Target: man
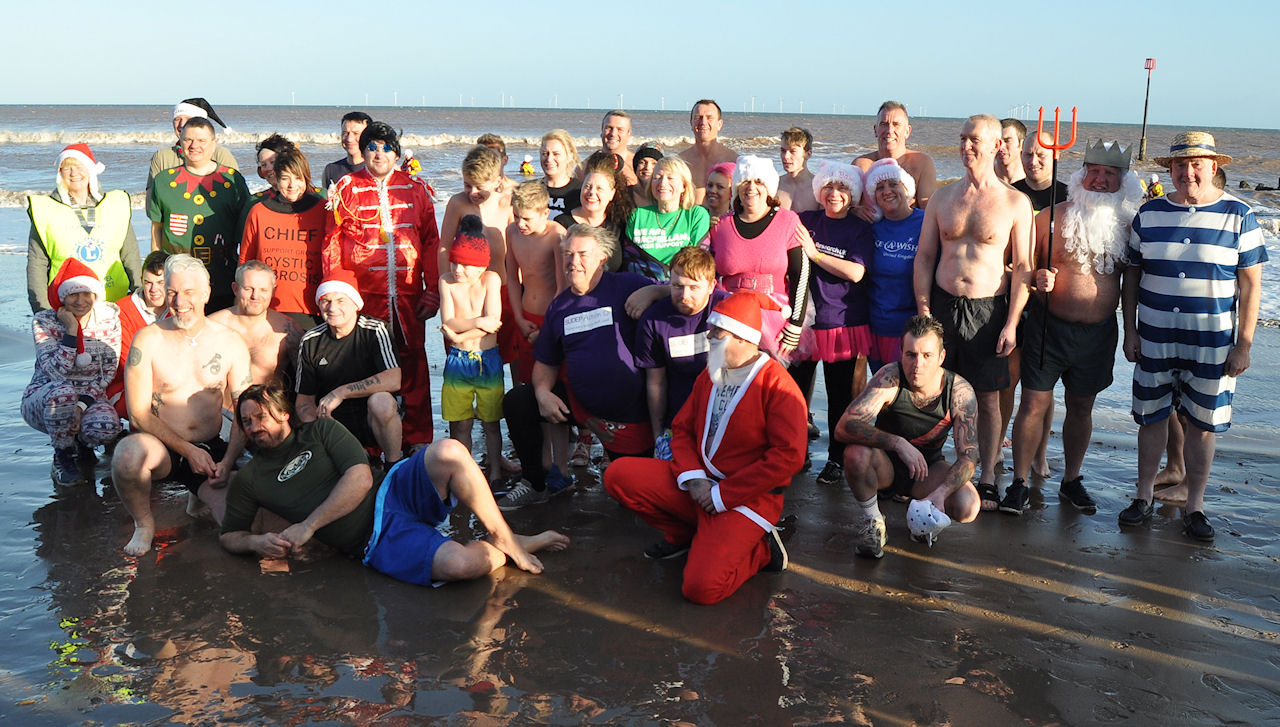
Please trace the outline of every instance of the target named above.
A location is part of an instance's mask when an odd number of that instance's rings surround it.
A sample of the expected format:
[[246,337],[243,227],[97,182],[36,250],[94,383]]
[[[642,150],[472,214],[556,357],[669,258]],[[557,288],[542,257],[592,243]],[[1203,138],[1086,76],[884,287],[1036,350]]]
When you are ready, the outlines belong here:
[[701,204],[705,197],[707,176],[710,169],[717,164],[728,162],[736,162],[738,154],[718,141],[718,136],[723,126],[722,112],[719,106],[714,100],[704,99],[695,103],[691,111],[690,120],[694,141],[692,146],[680,152],[679,156],[689,166],[696,194],[695,204]]
[[779,182],[778,199],[782,207],[798,212],[820,209],[821,205],[814,196],[813,187],[813,174],[807,169],[807,162],[812,156],[812,135],[807,129],[792,127],[782,132],[780,155],[784,173]]
[[915,207],[924,210],[937,188],[935,164],[929,155],[908,149],[906,144],[912,130],[905,106],[898,101],[888,100],[881,104],[873,130],[877,140],[877,150],[857,158],[854,163],[863,173],[867,172],[872,164],[880,159],[893,158],[914,178],[916,188]]
[[106,390],[108,398],[122,419],[128,419],[124,389],[124,374],[132,341],[137,332],[167,314],[167,307],[164,272],[165,263],[169,255],[162,251],[153,251],[143,261],[141,283],[130,296],[117,301],[121,326],[121,341],[120,364],[115,377]]
[[[940,190],[925,214],[914,269],[914,291],[919,315],[934,314],[943,325],[947,368],[961,375],[977,391],[978,441],[982,470],[978,489],[984,511],[997,509],[996,464],[1000,460],[1001,430],[999,392],[1010,385],[1008,357],[1015,346],[1017,325],[1028,295],[1029,257],[1033,224],[1031,207],[1025,195],[1006,186],[994,174],[994,155],[1000,144],[1000,127],[997,118],[986,114],[971,116],[962,127],[960,153],[966,176]],[[1006,256],[1012,257],[1012,272],[1005,274]]]
[[[846,447],[844,474],[864,516],[856,531],[855,554],[871,558],[882,558],[886,535],[885,520],[878,507],[878,492],[884,490],[914,498],[907,515],[913,536],[931,544],[939,531],[952,521],[971,522],[979,511],[979,495],[969,480],[975,472],[977,412],[973,389],[961,376],[943,367],[947,354],[942,325],[933,318],[918,315],[908,321],[902,339],[902,362],[882,367],[844,413],[837,426],[840,438],[851,443]],[[948,462],[941,451],[949,431],[953,431],[957,461]]]
[[236,269],[233,290],[236,302],[232,307],[210,314],[209,319],[230,328],[239,334],[247,346],[250,356],[252,383],[284,387],[292,385],[297,368],[298,346],[303,333],[290,317],[269,307],[274,295],[276,284],[275,271],[261,260],[249,260]]
[[[601,127],[601,151],[619,156],[623,161],[621,169],[629,187],[637,183],[637,178],[633,166],[633,152],[628,148],[632,137],[632,127],[630,114],[622,110],[613,110],[608,112],[602,120]],[[585,175],[585,163],[579,165],[574,176],[580,180]]]
[[398,135],[389,125],[375,120],[364,129],[359,140],[367,167],[341,178],[330,196],[337,222],[327,238],[324,259],[325,276],[338,267],[357,271],[357,289],[365,304],[365,314],[387,321],[403,371],[399,387],[406,414],[403,429],[404,443],[412,448],[431,441],[433,434],[428,367],[424,345],[425,333],[423,321],[435,315],[439,304],[436,250],[439,240],[434,207],[424,181],[395,168],[400,154]]
[[1021,153],[1026,136],[1026,127],[1020,120],[1013,118],[1000,119],[1001,127],[1001,139],[1002,143],[995,160],[995,169],[997,177],[1006,184],[1012,185],[1025,178],[1026,174],[1022,166]]
[[1229,429],[1236,378],[1248,369],[1261,296],[1261,264],[1269,259],[1256,218],[1247,205],[1211,182],[1220,166],[1230,163],[1232,157],[1217,152],[1212,134],[1193,130],[1175,135],[1169,154],[1154,161],[1168,169],[1176,191],[1141,205],[1129,241],[1129,266],[1123,284],[1124,353],[1134,363],[1133,412],[1139,427],[1137,496],[1119,516],[1120,525],[1137,525],[1151,519],[1153,490],[1174,401],[1186,422],[1184,447],[1186,495],[1184,533],[1193,540],[1210,541],[1215,533],[1204,513],[1204,493],[1214,453],[1216,434]]
[[[210,120],[225,128],[225,124],[211,106],[205,99],[197,97],[186,99],[175,105],[172,111],[172,124],[174,133],[179,139],[186,122],[192,118],[202,118]],[[145,187],[147,212],[150,213],[150,201],[154,178],[162,171],[183,165],[183,154],[180,143],[154,152],[151,159]],[[213,161],[231,169],[238,170],[238,164],[229,150],[222,146],[217,146],[213,152]]]
[[[257,454],[236,476],[229,487],[227,516],[221,527],[220,543],[230,552],[284,559],[314,538],[391,577],[419,585],[482,577],[511,561],[517,568],[538,574],[544,568],[534,553],[540,550],[564,550],[569,538],[550,530],[531,536],[514,535],[496,507],[485,478],[465,448],[449,438],[392,467],[378,487],[373,487],[372,474],[359,442],[343,428],[327,418],[292,426],[289,400],[281,389],[254,385],[238,399],[236,414]],[[470,509],[489,536],[463,545],[437,531],[458,503]],[[293,524],[279,532],[251,533],[251,528],[260,506]]]
[[670,459],[671,422],[688,399],[696,379],[706,367],[708,322],[712,309],[729,294],[716,288],[716,271],[714,257],[706,250],[693,246],[681,249],[672,260],[669,294],[648,307],[640,317],[636,336],[635,355],[637,365],[644,370],[650,424],[655,435],[660,459]]
[[1053,178],[1052,163],[1053,151],[1041,145],[1035,134],[1025,137],[1022,147],[1021,156],[1024,178],[1011,184],[1017,190],[1027,195],[1031,202],[1033,211],[1038,213],[1049,206],[1052,198],[1058,201],[1066,201],[1068,190],[1065,184]]
[[207,313],[227,307],[232,303],[231,283],[238,254],[238,228],[249,194],[243,177],[235,170],[220,164],[213,157],[218,146],[212,124],[207,118],[193,117],[184,124],[180,137],[184,164],[158,172],[150,192],[151,250],[190,254],[205,264],[209,270],[212,289]]
[[534,343],[533,384],[514,387],[504,396],[503,409],[510,437],[522,466],[523,480],[498,502],[501,509],[510,510],[542,502],[570,487],[565,451],[557,447],[557,460],[549,470],[542,465],[543,438],[542,425],[574,423],[596,435],[608,456],[648,453],[655,444],[647,412],[644,379],[633,353],[636,323],[625,311],[629,296],[653,282],[635,273],[606,273],[604,264],[619,243],[610,230],[577,223],[569,228],[562,244],[567,288],[551,301]]
[[277,184],[274,162],[275,156],[287,150],[297,150],[298,147],[294,143],[278,133],[273,133],[258,142],[255,147],[258,176],[269,184],[269,189],[255,196],[259,197],[274,190]]
[[360,111],[350,111],[343,116],[340,123],[340,142],[346,156],[325,166],[322,178],[325,193],[341,178],[364,168],[364,159],[362,146],[360,140],[364,130],[373,120],[367,113]]
[[1101,140],[1086,147],[1083,167],[1071,176],[1067,201],[1057,204],[1052,261],[1046,259],[1049,224],[1045,211],[1036,216],[1036,290],[1046,294],[1047,306],[1038,295],[1031,298],[1029,315],[1022,324],[1021,369],[1022,394],[1013,430],[1014,479],[1001,502],[1001,511],[1019,515],[1027,506],[1030,491],[1025,482],[1036,448],[1045,433],[1044,415],[1052,405],[1054,387],[1060,378],[1064,383],[1066,412],[1062,428],[1065,469],[1059,491],[1060,497],[1088,515],[1096,512],[1096,504],[1085,488],[1080,470],[1092,433],[1092,410],[1096,395],[1110,386],[1119,332],[1115,312],[1119,303],[1130,225],[1144,194],[1138,180],[1129,168],[1132,149]]
[[320,418],[331,418],[340,422],[366,447],[378,447],[388,465],[401,459],[403,429],[394,393],[401,388],[402,372],[389,331],[384,321],[359,314],[365,303],[356,287],[355,275],[340,268],[331,272],[317,289],[316,301],[325,322],[303,335],[298,356],[298,374],[296,384],[298,416],[304,423]]
[[664,540],[644,550],[647,557],[667,560],[688,552],[681,590],[686,598],[698,604],[713,604],[730,596],[757,571],[784,571],[789,559],[774,525],[783,510],[783,490],[803,463],[806,443],[807,409],[803,396],[782,365],[760,350],[762,306],[777,310],[777,305],[767,297],[751,291],[736,293],[717,305],[710,317],[710,347],[706,370],[698,376],[693,391],[673,423],[672,462],[646,458],[623,458],[605,471],[605,486],[610,495],[663,533]]
[[155,526],[150,504],[151,486],[156,479],[182,481],[191,492],[188,511],[195,512],[197,499],[210,507],[214,519],[220,522],[225,505],[225,487],[232,468],[243,447],[242,431],[233,425],[229,444],[220,440],[222,402],[232,400],[251,384],[248,349],[236,333],[206,318],[204,311],[210,292],[208,272],[201,262],[184,253],[169,257],[163,270],[170,316],[140,330],[133,339],[125,374],[125,395],[132,434],[120,442],[112,459],[112,480],[124,506],[134,520],[135,532],[123,551],[128,555],[141,556],[150,550]]

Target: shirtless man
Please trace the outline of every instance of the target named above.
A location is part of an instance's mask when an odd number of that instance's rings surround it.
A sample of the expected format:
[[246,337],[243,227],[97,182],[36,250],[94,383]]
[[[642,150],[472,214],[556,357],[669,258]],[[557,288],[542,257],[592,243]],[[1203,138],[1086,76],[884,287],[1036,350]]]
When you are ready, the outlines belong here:
[[877,150],[856,159],[854,163],[864,174],[876,160],[892,158],[914,178],[916,187],[915,207],[924,210],[937,188],[935,164],[929,155],[908,149],[906,144],[912,130],[905,106],[899,102],[888,100],[881,104],[877,116],[877,121],[873,128],[877,141]]
[[[1026,196],[1002,183],[994,173],[994,156],[1000,144],[1000,121],[986,114],[971,116],[962,127],[960,153],[966,176],[939,190],[934,203],[926,210],[914,267],[914,289],[918,314],[935,314],[945,329],[946,366],[968,380],[975,390],[978,403],[978,441],[982,470],[977,488],[984,510],[995,510],[999,503],[995,478],[1001,447],[999,392],[1011,382],[1007,358],[1016,345],[1016,327],[1028,297],[1029,260],[1033,221],[1031,208]],[[1006,275],[1006,254],[1011,254],[1012,270]]]
[[[626,179],[628,187],[636,185],[638,180],[633,167],[633,152],[628,148],[632,137],[631,117],[627,112],[620,110],[613,110],[608,112],[602,120],[601,131],[601,151],[617,155],[624,160],[621,170]],[[585,176],[585,161],[575,170],[574,177],[580,180]]]
[[807,169],[807,162],[812,156],[812,135],[807,129],[792,127],[782,132],[780,156],[784,173],[780,179],[777,198],[783,208],[791,209],[797,213],[821,208],[813,193],[813,174]]
[[1065,469],[1059,492],[1061,498],[1088,515],[1096,512],[1096,503],[1084,488],[1080,471],[1092,431],[1092,410],[1096,396],[1112,384],[1113,361],[1118,341],[1117,307],[1121,296],[1121,276],[1125,270],[1130,226],[1144,195],[1136,176],[1129,169],[1132,148],[1122,149],[1117,142],[1088,144],[1082,168],[1070,177],[1069,200],[1057,205],[1052,262],[1046,258],[1049,228],[1046,212],[1036,216],[1036,289],[1047,295],[1047,312],[1039,294],[1033,297],[1022,329],[1021,400],[1014,425],[1013,449],[1014,477],[999,508],[1004,512],[1020,515],[1027,505],[1029,491],[1024,482],[1044,428],[1043,415],[1052,405],[1054,387],[1061,377],[1065,388],[1065,417],[1062,428]]
[[[252,383],[292,388],[292,380],[296,371],[298,346],[303,332],[289,316],[269,308],[275,289],[275,273],[269,265],[259,260],[250,260],[238,267],[233,285],[235,303],[233,307],[210,314],[209,319],[233,330],[241,336],[249,349]],[[226,402],[227,409],[231,409],[231,402]]]
[[691,111],[690,121],[694,139],[693,145],[678,154],[688,164],[694,182],[696,195],[695,204],[701,204],[705,196],[705,187],[708,171],[717,164],[727,162],[731,163],[736,162],[738,154],[718,141],[718,136],[723,126],[722,112],[719,106],[714,100],[704,99],[696,102]]
[[214,519],[221,523],[225,507],[225,488],[234,463],[243,449],[244,437],[238,425],[233,425],[229,446],[219,438],[222,405],[229,395],[233,400],[251,384],[249,352],[242,339],[233,331],[204,317],[204,306],[210,295],[209,275],[202,262],[184,253],[169,257],[165,266],[165,285],[171,316],[139,330],[131,346],[125,374],[125,393],[131,428],[135,433],[120,441],[112,461],[112,479],[122,502],[134,521],[135,531],[124,549],[126,555],[141,556],[150,550],[155,528],[150,502],[152,481],[171,478],[186,483],[193,496],[210,506]]
[[560,245],[564,230],[549,221],[549,196],[546,186],[534,180],[519,185],[514,192],[512,203],[514,221],[507,227],[508,253],[505,258],[508,297],[513,313],[513,321],[518,330],[516,383],[531,383],[533,364],[532,351],[548,304],[565,287],[563,259]]
[[1001,119],[1001,135],[1002,145],[996,156],[995,163],[996,176],[1002,181],[1011,186],[1026,177],[1022,164],[1021,152],[1026,136],[1026,127],[1020,120],[1013,118]]

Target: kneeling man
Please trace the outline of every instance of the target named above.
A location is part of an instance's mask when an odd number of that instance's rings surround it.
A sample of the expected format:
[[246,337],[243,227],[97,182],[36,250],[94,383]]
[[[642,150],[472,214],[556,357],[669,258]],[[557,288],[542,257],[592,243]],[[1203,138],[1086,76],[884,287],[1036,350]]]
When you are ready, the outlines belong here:
[[807,407],[801,392],[782,366],[760,350],[762,305],[777,309],[772,301],[753,292],[738,292],[714,308],[709,320],[707,371],[699,375],[687,402],[673,420],[672,462],[648,458],[622,458],[605,471],[605,487],[612,496],[662,532],[666,540],[645,550],[646,556],[661,560],[689,553],[683,576],[683,595],[697,604],[712,604],[727,598],[759,570],[780,571],[787,566],[787,555],[774,526],[783,509],[783,490],[803,464],[807,438]]
[[[283,390],[254,384],[237,400],[237,417],[257,455],[232,479],[219,542],[230,552],[282,559],[314,537],[338,551],[363,558],[364,564],[400,580],[421,585],[482,577],[510,561],[522,570],[540,574],[544,566],[533,554],[540,550],[563,550],[569,539],[551,529],[535,536],[514,535],[498,510],[485,477],[463,445],[450,438],[436,443],[394,465],[377,488],[373,487],[371,470],[360,442],[333,418],[321,418],[293,427],[293,411]],[[470,509],[489,534],[488,539],[459,544],[436,530],[459,503]],[[294,523],[282,531],[254,534],[249,531],[260,506]]]
[[[980,510],[978,492],[970,482],[978,457],[976,437],[977,409],[973,388],[960,375],[944,368],[943,326],[931,317],[918,315],[909,320],[903,334],[901,362],[885,365],[872,377],[863,393],[848,406],[837,427],[837,438],[851,443],[846,449],[844,469],[847,481],[860,506],[862,517],[855,539],[855,553],[863,557],[881,558],[886,537],[885,522],[877,503],[877,491],[890,488],[913,499],[907,515],[912,535],[931,544],[938,531],[952,521],[971,522]],[[948,463],[941,451],[948,433],[953,430],[957,461]]]

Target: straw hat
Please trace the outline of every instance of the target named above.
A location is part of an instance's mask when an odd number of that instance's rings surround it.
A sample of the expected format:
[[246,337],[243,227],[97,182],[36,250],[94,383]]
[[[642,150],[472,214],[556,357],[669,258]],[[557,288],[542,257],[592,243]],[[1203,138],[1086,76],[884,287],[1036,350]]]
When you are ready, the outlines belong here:
[[1232,157],[1217,152],[1214,138],[1210,133],[1199,131],[1186,131],[1175,136],[1170,146],[1169,155],[1155,158],[1154,163],[1168,168],[1174,158],[1211,158],[1220,166],[1224,166],[1232,162]]

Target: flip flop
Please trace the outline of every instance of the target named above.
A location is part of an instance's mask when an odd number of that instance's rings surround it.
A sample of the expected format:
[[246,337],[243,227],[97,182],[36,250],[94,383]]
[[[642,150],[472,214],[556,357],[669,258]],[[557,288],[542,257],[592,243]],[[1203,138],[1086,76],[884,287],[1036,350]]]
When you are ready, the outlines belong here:
[[977,483],[975,486],[980,497],[982,511],[994,511],[998,509],[1000,504],[999,492],[997,486],[992,483]]

